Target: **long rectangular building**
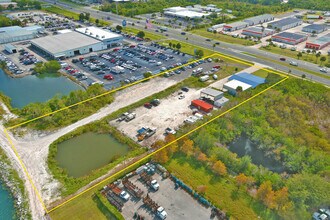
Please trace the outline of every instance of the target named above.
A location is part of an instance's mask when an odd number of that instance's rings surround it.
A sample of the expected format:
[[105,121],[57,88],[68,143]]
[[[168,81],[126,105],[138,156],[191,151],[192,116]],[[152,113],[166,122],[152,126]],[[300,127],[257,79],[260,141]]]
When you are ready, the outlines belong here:
[[295,45],[302,42],[307,40],[307,36],[305,35],[293,33],[287,32],[283,32],[271,37],[272,41],[274,41],[287,44],[294,45]]
[[0,28],[0,44],[9,43],[19,41],[29,40],[34,38],[37,37],[39,31],[43,30],[43,27],[39,26],[23,27],[24,28],[17,26],[11,26],[7,27],[4,27]]
[[32,40],[31,43],[32,48],[42,53],[51,59],[65,57],[70,57],[78,55],[85,54],[96,51],[99,51],[107,48],[107,46],[101,41],[77,32],[70,32],[68,33],[61,34],[50,36],[44,37]]
[[303,21],[299,19],[291,17],[287,18],[285,18],[280,20],[269,23],[267,27],[276,30],[283,31],[297,26],[301,25]]
[[326,25],[318,24],[313,24],[306,26],[302,28],[302,31],[310,33],[314,33],[318,34],[323,32],[327,30],[327,26]]
[[314,40],[310,40],[306,42],[306,46],[304,47],[317,50],[323,49],[325,47],[330,45],[330,33],[328,34],[323,36],[315,39]]
[[275,33],[275,30],[266,28],[258,27],[259,26],[255,27],[250,27],[246,29],[245,28],[242,32],[243,35],[250,36],[254,37],[261,38],[271,35]]
[[248,18],[243,21],[246,22],[250,25],[250,26],[260,24],[274,20],[274,16],[270,14],[265,14],[261,15],[253,17]]
[[226,31],[230,31],[228,32],[239,30],[247,27],[250,25],[246,22],[235,22],[233,23],[227,24],[223,26],[223,30]]

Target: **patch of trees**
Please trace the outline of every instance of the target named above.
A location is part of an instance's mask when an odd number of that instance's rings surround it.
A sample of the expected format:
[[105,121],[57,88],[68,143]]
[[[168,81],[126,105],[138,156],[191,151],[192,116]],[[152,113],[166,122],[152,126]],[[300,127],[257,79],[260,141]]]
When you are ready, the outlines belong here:
[[59,62],[55,60],[51,60],[44,63],[38,63],[35,65],[34,72],[41,74],[49,73],[52,74],[57,73],[61,68],[61,66]]
[[32,9],[30,8],[39,9],[40,11],[41,7],[41,3],[39,1],[29,0],[14,0],[12,1],[17,3],[17,7],[22,10],[23,9]]
[[287,4],[293,8],[300,8],[316,10],[329,11],[330,9],[330,5],[328,0],[316,0],[318,1],[310,0],[290,0]]
[[79,21],[86,21],[84,20],[89,21],[90,19],[90,13],[80,13],[79,16]]
[[20,20],[16,19],[10,20],[12,19],[7,18],[6,16],[0,15],[0,27],[15,26],[21,26],[21,24],[22,24]]

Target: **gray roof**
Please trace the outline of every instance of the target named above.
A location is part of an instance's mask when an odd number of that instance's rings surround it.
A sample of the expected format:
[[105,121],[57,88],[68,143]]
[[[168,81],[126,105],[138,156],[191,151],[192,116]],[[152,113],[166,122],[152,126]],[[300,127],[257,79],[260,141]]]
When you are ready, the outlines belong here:
[[228,26],[233,27],[231,28],[243,26],[247,26],[250,25],[246,22],[243,22],[239,21],[237,22],[236,22],[224,25],[225,27]]
[[264,28],[263,32],[262,31],[262,27],[256,26],[252,27],[250,27],[243,30],[243,32],[245,31],[249,32],[265,33],[275,32],[274,31],[273,29]]
[[326,44],[330,42],[330,33],[328,33],[328,34],[321,37],[317,38],[313,40],[309,40],[308,43],[316,44],[318,45],[322,45]]
[[13,45],[11,44],[5,44],[5,48],[11,49],[12,50],[17,48]]
[[223,92],[210,88],[207,88],[203,90],[200,92],[214,97],[224,94],[223,93]]
[[302,38],[306,38],[307,37],[306,35],[293,33],[287,32],[283,32],[281,33],[280,33],[276,35],[272,36],[274,37],[277,38],[275,37],[283,38],[287,38],[291,39],[298,40]]
[[0,28],[0,37],[1,39],[12,38],[21,36],[30,35],[34,34],[34,32],[29,30],[27,30],[18,26],[8,26],[10,27],[6,27]]
[[313,24],[303,27],[303,31],[305,29],[309,29],[316,30],[317,31],[326,29],[326,26],[321,24]]
[[57,35],[49,36],[44,37],[32,40],[31,43],[32,43],[45,50],[53,54],[84,47],[87,46],[95,44],[102,42],[100,41],[82,34],[77,32],[68,32],[70,33],[65,33]]
[[269,26],[273,26],[274,28],[274,26],[279,27],[285,26],[290,24],[300,22],[301,20],[296,18],[290,17],[289,18],[285,18],[280,20],[269,23],[268,24]]
[[274,17],[273,15],[269,14],[265,14],[261,15],[253,17],[248,18],[243,21],[249,22],[247,21],[251,21],[255,23],[259,23],[259,21],[267,20],[269,19],[273,19]]

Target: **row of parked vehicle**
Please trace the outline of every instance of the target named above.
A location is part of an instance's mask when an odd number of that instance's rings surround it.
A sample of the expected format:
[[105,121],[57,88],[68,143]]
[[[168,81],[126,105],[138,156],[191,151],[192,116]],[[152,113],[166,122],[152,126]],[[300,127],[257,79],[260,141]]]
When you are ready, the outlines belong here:
[[22,64],[26,65],[30,65],[35,64],[39,62],[41,62],[41,61],[37,59],[34,55],[28,52],[23,49],[19,51],[20,53],[19,60]]
[[62,67],[63,70],[65,71],[69,74],[75,77],[79,80],[81,81],[82,80],[86,80],[88,77],[83,73],[71,66],[66,63],[62,62],[63,63],[60,63]]
[[5,62],[6,66],[7,69],[14,74],[18,75],[23,73],[24,71],[19,68],[16,64],[12,62],[9,58],[2,54],[0,54],[0,61],[1,61]]

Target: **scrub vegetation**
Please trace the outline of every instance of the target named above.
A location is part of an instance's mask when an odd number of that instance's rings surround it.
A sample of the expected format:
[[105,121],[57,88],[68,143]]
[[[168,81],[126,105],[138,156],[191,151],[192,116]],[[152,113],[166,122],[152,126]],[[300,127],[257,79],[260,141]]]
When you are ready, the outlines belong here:
[[[277,215],[284,219],[310,219],[311,213],[323,205],[330,203],[329,178],[330,154],[330,127],[327,119],[330,112],[330,92],[328,88],[299,79],[290,78],[256,98],[199,130],[187,138],[181,140],[155,156],[156,160],[162,163],[179,178],[196,190],[201,185],[206,185],[205,196],[212,202],[236,219],[245,219],[247,214],[249,219],[254,219],[256,215],[266,219],[277,219]],[[246,134],[253,142],[258,143],[259,148],[267,155],[281,162],[288,172],[279,174],[272,172],[261,166],[254,165],[249,156],[238,158],[236,154],[230,152],[226,146],[242,134]],[[240,202],[239,209],[235,209],[237,202]],[[231,103],[236,101],[231,99]],[[184,128],[188,130],[192,128]]]
[[[56,96],[48,101],[43,103],[33,103],[26,106],[21,109],[13,109],[13,113],[17,114],[19,118],[10,120],[6,124],[7,127],[13,126],[28,120],[41,116],[77,103],[96,96],[107,91],[100,85],[94,85],[89,87],[88,87],[86,91],[80,90],[71,92],[69,95],[61,97],[60,96]],[[33,122],[23,125],[37,130],[53,130],[73,123],[85,117],[94,113],[102,107],[103,107],[107,104],[110,104],[114,99],[111,94],[109,94],[98,98],[91,101],[86,102],[56,113],[39,119]]]

